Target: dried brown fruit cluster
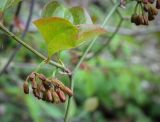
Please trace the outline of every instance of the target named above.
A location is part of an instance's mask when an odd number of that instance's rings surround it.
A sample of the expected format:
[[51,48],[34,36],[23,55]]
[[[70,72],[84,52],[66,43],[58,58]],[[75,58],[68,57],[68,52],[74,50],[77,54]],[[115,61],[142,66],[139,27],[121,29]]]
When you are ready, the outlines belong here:
[[[131,16],[131,22],[136,24],[137,25],[148,25],[149,23],[149,21],[151,21],[155,19],[155,17],[158,13],[158,9],[160,9],[160,0],[137,0],[137,3],[134,14]],[[140,11],[137,12],[137,11],[139,7]]]
[[59,103],[64,102],[66,101],[66,97],[65,94],[69,94],[67,95],[72,96],[73,94],[72,90],[71,90],[67,87],[60,81],[57,79],[50,79],[46,78],[43,74],[35,73],[37,72],[32,72],[27,78],[23,85],[24,92],[25,94],[29,94],[29,83],[31,83],[33,93],[36,98],[41,99],[44,101],[55,103]]

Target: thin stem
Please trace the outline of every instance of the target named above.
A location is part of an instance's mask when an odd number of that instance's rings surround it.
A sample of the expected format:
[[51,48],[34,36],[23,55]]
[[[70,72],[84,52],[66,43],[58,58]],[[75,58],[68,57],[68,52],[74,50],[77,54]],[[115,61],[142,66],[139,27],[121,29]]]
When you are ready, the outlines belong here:
[[[116,9],[116,13],[118,14],[120,18],[124,18],[123,17],[120,11],[118,10],[120,9]],[[114,5],[115,4],[113,0],[111,0],[111,3]]]
[[56,73],[58,70],[58,68],[57,68],[53,70],[51,78],[54,78],[56,74]]
[[[24,31],[22,32],[21,39],[24,39],[28,31],[28,30],[31,20],[33,12],[35,0],[32,0],[31,3],[29,11],[29,15],[27,21]],[[6,68],[7,69],[11,62],[14,58],[21,47],[23,45],[19,44],[15,49],[9,58],[7,62],[4,67],[0,73],[0,75],[4,73],[2,72],[5,72]],[[21,9],[22,2],[20,2],[17,8],[15,15],[15,17],[18,17],[19,15],[19,13]]]
[[[90,50],[94,44],[98,37],[95,37],[91,42],[85,51],[80,60],[76,66],[74,70],[74,74],[76,72],[80,65],[83,61],[87,54]],[[108,17],[107,15],[104,21],[101,26],[104,27],[105,25],[108,21],[112,15],[116,10],[118,7],[119,3],[117,4],[115,4],[115,5],[112,9],[108,15]],[[72,85],[72,87],[73,87],[73,86]]]
[[22,1],[20,1],[18,5],[15,13],[15,17],[18,17],[22,6]]
[[106,46],[110,44],[110,43],[113,39],[117,33],[122,24],[124,19],[121,19],[116,28],[114,32],[103,45],[103,46],[96,51],[92,56],[93,57],[94,57],[101,53],[106,47]]
[[37,67],[35,70],[35,72],[38,72],[40,69],[45,63],[45,61],[42,61]]
[[137,1],[136,6],[134,10],[134,14],[138,13],[137,12],[137,8],[139,4]]
[[[74,70],[72,75],[71,82],[71,87],[70,85],[71,89],[72,91],[74,87],[74,75],[78,69],[80,65],[83,61],[85,58],[87,54],[90,50],[94,44],[97,39],[97,37],[93,39],[87,48],[79,61]],[[106,17],[103,23],[102,22],[102,27],[106,26],[105,25],[108,21],[112,15],[117,9],[119,5],[119,3],[117,3],[117,5],[116,3],[110,12]],[[64,122],[68,122],[69,116],[70,107],[71,103],[71,98],[73,97],[69,97],[68,101],[65,115]]]
[[[9,31],[6,27],[1,24],[0,25],[0,29],[4,32],[9,36],[22,45],[29,50],[42,59],[45,60],[48,58],[46,57],[34,49],[26,43],[23,41],[18,37]],[[61,65],[51,60],[50,61],[49,63],[63,70],[68,72],[68,70],[66,69]]]
[[[16,9],[15,13],[14,18],[19,17],[20,11],[22,7],[21,8],[22,4],[22,1],[20,1]],[[14,26],[12,22],[11,25],[9,27],[9,31],[11,31],[12,33],[13,29]]]

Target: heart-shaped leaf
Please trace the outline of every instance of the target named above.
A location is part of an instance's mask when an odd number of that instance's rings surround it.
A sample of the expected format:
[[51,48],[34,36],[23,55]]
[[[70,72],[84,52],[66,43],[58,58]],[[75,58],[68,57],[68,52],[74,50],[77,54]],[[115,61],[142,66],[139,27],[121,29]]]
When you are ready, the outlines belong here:
[[18,4],[18,2],[22,1],[20,0],[0,0],[0,12],[3,12],[8,8],[17,4]]
[[78,24],[92,24],[92,21],[90,16],[84,8],[78,6],[70,8],[71,9],[66,8],[62,5],[56,1],[50,1],[50,2],[46,4],[42,11],[42,12],[41,16],[44,17],[60,17],[68,20],[72,23],[77,25]]
[[78,41],[75,42],[77,42],[76,45],[78,45],[82,44],[82,43],[87,41],[95,37],[105,33],[107,31],[105,29],[97,25],[91,24],[79,24],[81,25],[77,25],[78,31],[79,29],[78,37]]
[[34,21],[34,25],[35,24],[42,35],[47,45],[48,49],[48,54],[50,58],[53,54],[62,50],[73,48],[77,46],[78,46],[84,42],[88,41],[88,40],[93,38],[106,32],[106,30],[97,25],[82,24],[80,25],[75,26],[67,20],[62,18],[56,17],[53,17],[49,18],[45,18]]
[[64,18],[70,21],[71,22],[73,22],[73,17],[69,10],[62,5],[56,1],[51,1],[45,5],[43,9],[41,14],[42,18],[49,17],[59,17]]
[[52,17],[53,16],[56,9],[62,5],[56,1],[51,1],[47,3],[44,7],[41,14],[42,17]]
[[34,21],[34,25],[35,24],[42,35],[47,45],[48,49],[48,54],[50,58],[53,54],[62,50],[69,49],[75,47],[76,45],[77,36],[78,30],[74,25],[67,20],[62,18],[56,17],[53,17],[49,18],[45,18]]
[[77,24],[75,25],[80,24],[93,24],[90,16],[87,11],[83,8],[78,6],[74,7],[73,7],[69,9],[72,14],[72,15],[74,19],[74,24]]

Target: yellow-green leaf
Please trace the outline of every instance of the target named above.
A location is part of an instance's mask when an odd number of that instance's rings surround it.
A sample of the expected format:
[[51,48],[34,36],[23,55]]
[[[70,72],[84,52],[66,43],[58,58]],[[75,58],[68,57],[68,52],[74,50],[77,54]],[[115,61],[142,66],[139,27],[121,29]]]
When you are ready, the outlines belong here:
[[0,12],[3,12],[8,8],[15,5],[21,1],[22,0],[0,0]]
[[97,36],[101,35],[102,34],[106,33],[106,30],[103,28],[97,25],[91,24],[79,24],[81,25],[77,25],[77,27],[79,31],[78,35],[77,38],[78,36],[76,43],[77,41],[76,45],[78,45],[82,44],[82,43],[94,38]]
[[78,29],[71,23],[67,20],[62,18],[56,17],[53,17],[49,18],[45,18],[39,19],[35,21],[34,20],[34,25],[35,24],[42,35],[47,45],[48,49],[48,54],[50,58],[53,54],[62,50],[68,49],[72,48],[76,46],[76,41],[74,40],[77,40]]
[[71,22],[73,22],[73,17],[69,10],[67,9],[69,8],[66,8],[58,2],[56,1],[51,1],[47,3],[44,7],[41,14],[42,18],[49,17],[59,17],[69,20]]
[[42,17],[50,17],[54,16],[55,13],[53,12],[55,12],[57,8],[61,6],[61,4],[56,1],[51,1],[47,3],[44,7],[41,14]]
[[69,9],[72,14],[74,20],[74,24],[77,24],[75,25],[80,24],[92,24],[92,21],[90,16],[84,8],[77,6],[75,7],[73,7]]

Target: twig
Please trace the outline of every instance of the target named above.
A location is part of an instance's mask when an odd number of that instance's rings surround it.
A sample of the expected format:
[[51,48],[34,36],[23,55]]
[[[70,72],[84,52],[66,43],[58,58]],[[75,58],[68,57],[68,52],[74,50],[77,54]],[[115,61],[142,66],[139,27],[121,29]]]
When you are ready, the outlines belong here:
[[[118,14],[120,18],[124,18],[123,17],[120,11],[118,10],[120,9],[116,9],[116,13]],[[114,5],[115,4],[113,0],[111,0],[111,3]]]
[[[20,1],[16,9],[14,17],[15,18],[19,17],[20,9],[21,11],[22,1]],[[8,61],[5,65],[0,72],[0,76],[5,72],[9,64],[8,65],[9,61],[8,59]],[[14,24],[12,22],[9,27],[9,31],[12,32],[13,30]]]
[[[28,31],[28,30],[32,16],[34,7],[35,0],[31,0],[31,6],[30,4],[29,14],[25,28],[21,36],[21,39],[24,39]],[[2,75],[6,70],[10,64],[11,62],[14,58],[21,47],[23,45],[19,44],[15,49],[9,58],[3,69],[1,70],[0,75]],[[19,14],[21,8],[21,4],[23,3],[20,2],[17,8],[17,10],[15,14],[15,16],[16,18]]]
[[[19,17],[20,12],[22,4],[22,1],[20,1],[16,9],[15,13],[14,18]],[[13,29],[13,25],[14,27],[13,22],[9,27],[9,31],[11,31],[12,33]]]
[[[42,59],[45,60],[48,58],[46,57],[34,49],[23,41],[18,37],[9,31],[6,27],[1,24],[0,25],[0,29],[4,32],[9,36],[22,45],[29,50]],[[50,61],[49,63],[65,71],[69,71],[66,69],[61,65],[51,60]]]
[[[94,39],[93,39],[87,48],[79,61],[74,70],[72,76],[71,81],[71,85],[70,86],[72,91],[73,91],[74,85],[74,75],[78,69],[80,65],[83,61],[85,58],[87,54],[90,50],[94,44],[97,38],[97,37]],[[117,5],[116,3],[110,12],[106,17],[102,25],[103,28],[105,25],[108,21],[112,15],[117,9],[119,5],[119,3],[117,3]],[[68,122],[69,117],[69,113],[70,109],[71,99],[73,97],[69,97],[68,101],[65,115],[64,122]]]
[[22,1],[20,1],[18,5],[15,13],[15,17],[18,17],[22,6]]
[[[141,29],[137,28],[133,29],[129,28],[123,28],[121,27],[117,33],[120,35],[131,36],[148,35],[146,34],[160,33],[160,26],[150,26],[149,28],[147,27],[143,27],[142,25]],[[107,26],[107,28],[109,31],[110,32],[115,32],[113,31],[117,28],[113,26]]]

